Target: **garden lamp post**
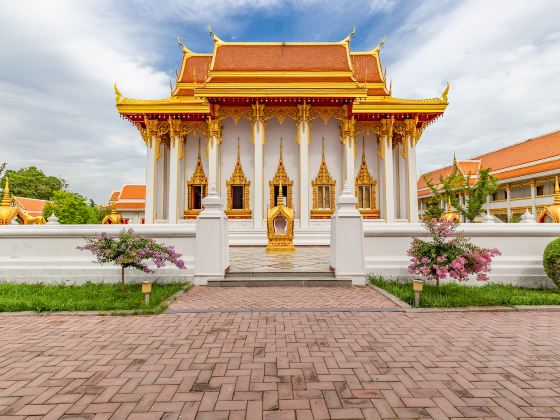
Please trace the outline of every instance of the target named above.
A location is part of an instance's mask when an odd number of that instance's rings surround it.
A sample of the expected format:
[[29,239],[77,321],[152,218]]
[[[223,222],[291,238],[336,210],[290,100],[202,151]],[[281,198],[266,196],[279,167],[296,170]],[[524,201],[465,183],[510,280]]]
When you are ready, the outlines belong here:
[[147,306],[149,305],[150,297],[152,290],[152,283],[149,281],[143,281],[142,284],[142,293],[144,294],[145,300],[145,305]]
[[420,302],[421,292],[423,291],[424,281],[425,280],[419,279],[413,279],[414,302],[414,307],[418,307],[420,306]]

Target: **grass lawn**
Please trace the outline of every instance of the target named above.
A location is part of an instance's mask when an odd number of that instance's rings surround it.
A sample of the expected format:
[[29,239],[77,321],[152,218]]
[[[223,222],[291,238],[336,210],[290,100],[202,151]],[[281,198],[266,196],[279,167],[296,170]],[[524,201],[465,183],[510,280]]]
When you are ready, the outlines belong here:
[[80,286],[64,285],[26,284],[0,283],[0,312],[35,311],[39,312],[54,311],[111,311],[138,310],[138,313],[153,313],[160,312],[166,308],[159,305],[177,292],[190,286],[183,283],[153,284],[150,304],[145,306],[140,284],[127,284],[124,297],[120,293],[119,284],[102,284],[88,283]]
[[[560,305],[560,289],[546,290],[527,289],[506,285],[487,284],[479,287],[473,286],[467,286],[455,283],[440,285],[439,292],[435,286],[425,284],[421,297],[421,307],[453,307],[476,306],[494,306],[499,305],[503,306],[524,305]],[[380,277],[369,277],[371,283],[385,290],[413,306],[414,300],[414,295],[411,284],[404,284],[385,280]]]

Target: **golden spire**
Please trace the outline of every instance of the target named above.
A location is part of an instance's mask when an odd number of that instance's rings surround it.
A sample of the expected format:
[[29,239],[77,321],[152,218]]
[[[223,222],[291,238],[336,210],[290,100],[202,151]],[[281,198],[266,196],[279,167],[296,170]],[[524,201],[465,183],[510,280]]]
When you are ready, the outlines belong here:
[[448,212],[451,211],[452,207],[450,196],[449,194],[447,197],[448,198],[447,203],[447,210]]
[[11,224],[13,219],[16,217],[18,210],[16,207],[11,207],[11,202],[9,190],[9,183],[7,176],[4,189],[3,196],[0,206],[0,225],[6,225]]
[[560,205],[560,188],[558,178],[558,176],[556,176],[555,181],[554,200],[554,204],[556,205]]
[[362,140],[362,162],[365,162],[365,139],[363,135]]
[[6,179],[3,196],[1,204],[2,207],[10,207],[11,205],[11,203],[9,191],[9,180],[7,176]]
[[280,137],[280,161],[283,161],[283,152],[282,141],[282,137]]
[[240,139],[238,135],[237,140],[237,160],[239,163],[240,159]]
[[284,205],[284,198],[282,188],[282,184],[280,180],[279,187],[279,192],[277,200],[277,206]]
[[325,161],[325,151],[324,136],[322,138],[322,161]]

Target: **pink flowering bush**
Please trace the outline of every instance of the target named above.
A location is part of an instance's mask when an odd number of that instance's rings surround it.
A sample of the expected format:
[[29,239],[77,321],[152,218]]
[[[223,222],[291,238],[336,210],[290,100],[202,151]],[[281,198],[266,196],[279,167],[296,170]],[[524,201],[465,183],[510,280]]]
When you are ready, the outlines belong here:
[[449,277],[459,281],[463,280],[472,275],[476,275],[477,280],[484,281],[488,279],[487,273],[491,271],[492,258],[501,254],[498,249],[488,249],[479,247],[471,243],[469,239],[456,232],[457,224],[453,222],[448,222],[441,220],[433,219],[423,224],[428,231],[427,236],[431,236],[431,241],[414,238],[407,254],[411,257],[411,262],[408,268],[410,274],[422,275],[428,279],[435,280],[438,288],[440,280]]
[[185,263],[181,258],[181,254],[177,253],[173,246],[168,246],[158,243],[154,240],[137,234],[132,229],[126,230],[123,229],[117,238],[111,238],[105,233],[86,239],[86,245],[78,247],[78,249],[91,251],[96,257],[98,263],[113,263],[121,266],[121,294],[124,294],[124,272],[125,268],[133,268],[148,273],[156,272],[148,266],[148,261],[152,261],[158,268],[163,267],[167,261],[173,264],[180,269],[185,269]]

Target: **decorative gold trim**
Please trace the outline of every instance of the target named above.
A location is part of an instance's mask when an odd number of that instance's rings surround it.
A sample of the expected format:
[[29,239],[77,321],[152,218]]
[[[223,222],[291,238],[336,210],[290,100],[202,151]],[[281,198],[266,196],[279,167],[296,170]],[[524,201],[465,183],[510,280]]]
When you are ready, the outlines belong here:
[[9,190],[9,180],[7,176],[6,178],[2,200],[0,206],[0,225],[10,225],[14,219],[17,215],[18,211],[17,207],[11,207],[11,198]]
[[[282,185],[280,182],[279,187],[279,193],[277,205],[271,208],[267,212],[267,233],[268,243],[266,249],[266,253],[291,253],[295,252],[295,246],[293,245],[294,215],[294,209],[284,205],[284,199],[282,191]],[[279,218],[284,218],[286,222],[285,233],[276,233],[274,223]]]
[[[312,180],[313,198],[313,207],[311,210],[311,218],[316,219],[330,218],[335,208],[335,189],[336,181],[331,177],[326,163],[325,154],[324,136],[322,139],[322,160],[316,178]],[[318,189],[323,186],[329,186],[329,196],[330,209],[319,208],[318,197]]]
[[366,208],[359,208],[359,202],[356,206],[364,218],[371,219],[379,218],[380,213],[376,206],[376,180],[372,177],[367,165],[365,154],[365,140],[363,137],[362,142],[362,157],[360,169],[355,179],[355,195],[359,197],[359,187],[364,186],[370,186],[370,206]]
[[[240,218],[238,219],[250,218],[252,212],[250,208],[250,181],[245,177],[240,158],[240,149],[239,136],[237,139],[237,158],[235,166],[231,176],[226,182],[227,190],[227,205],[225,213],[230,218]],[[232,186],[243,186],[243,209],[233,209]]]
[[548,215],[552,219],[554,223],[560,223],[560,188],[558,179],[558,175],[555,178],[555,187],[553,196],[554,198],[553,205],[549,206],[545,206],[539,213],[537,218],[539,223],[544,223]]
[[276,186],[287,185],[287,201],[286,206],[292,208],[293,206],[292,196],[293,182],[288,176],[285,168],[283,160],[282,141],[282,136],[280,139],[280,151],[279,162],[274,177],[269,181],[270,197],[270,206],[271,208],[275,206],[274,197],[274,187]]
[[200,139],[199,137],[198,148],[198,154],[197,163],[191,177],[187,183],[187,192],[188,196],[187,203],[187,208],[184,212],[184,219],[191,219],[196,218],[202,209],[193,209],[193,186],[202,186],[203,193],[203,197],[207,196],[208,190],[208,181],[204,169],[201,158],[200,147]]

